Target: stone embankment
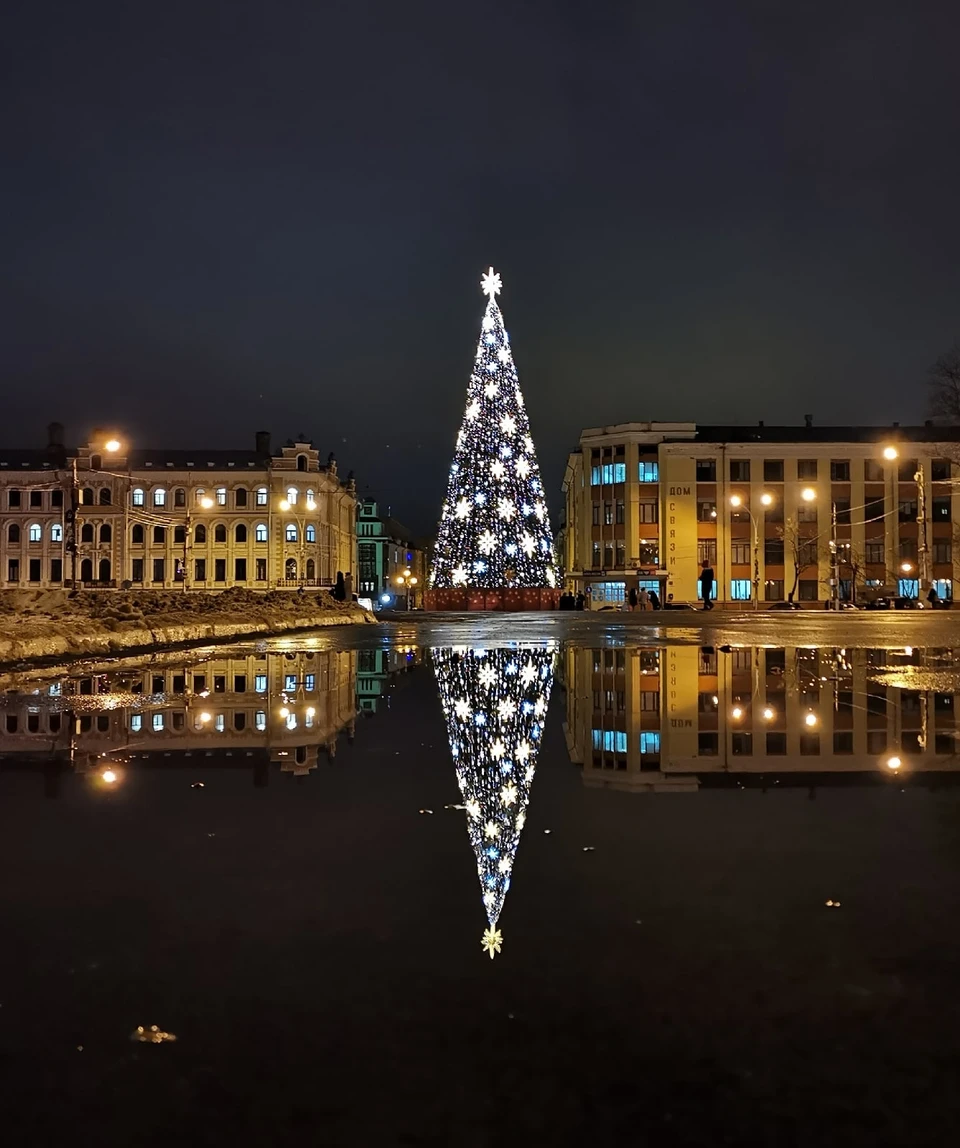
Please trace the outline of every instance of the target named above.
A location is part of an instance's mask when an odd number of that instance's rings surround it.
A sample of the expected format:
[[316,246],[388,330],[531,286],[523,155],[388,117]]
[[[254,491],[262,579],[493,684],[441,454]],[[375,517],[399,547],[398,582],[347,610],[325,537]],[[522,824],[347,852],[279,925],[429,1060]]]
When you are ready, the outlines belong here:
[[32,661],[151,651],[168,646],[206,643],[252,636],[266,636],[337,625],[375,622],[374,616],[354,603],[336,602],[327,591],[263,593],[231,588],[219,593],[186,593],[174,591],[81,591],[71,596],[68,591],[8,591],[0,593],[0,666]]

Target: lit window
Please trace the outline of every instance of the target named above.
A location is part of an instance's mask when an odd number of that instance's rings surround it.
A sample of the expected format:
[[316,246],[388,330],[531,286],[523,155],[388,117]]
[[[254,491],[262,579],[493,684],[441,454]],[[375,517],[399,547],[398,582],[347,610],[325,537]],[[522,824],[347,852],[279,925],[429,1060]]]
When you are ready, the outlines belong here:
[[29,526],[28,536],[30,542],[40,542],[42,539],[42,529],[40,524],[34,523]]
[[658,462],[641,462],[638,465],[638,480],[642,483],[654,483],[659,481],[659,466]]
[[614,753],[627,753],[627,735],[625,731],[593,729],[592,734],[593,749]]
[[314,717],[313,712],[308,710],[305,717],[305,726],[308,728],[312,728],[314,723]]
[[59,543],[63,541],[63,534],[62,525],[59,523],[54,523],[51,527],[51,541],[55,543]]
[[166,491],[163,489],[156,489],[153,494],[153,503],[155,507],[165,507],[166,503]]
[[139,732],[142,728],[142,714],[133,714],[130,718],[130,728],[131,732]]
[[255,692],[264,693],[267,691],[267,674],[255,674]]
[[640,751],[641,755],[656,754],[660,754],[660,732],[656,731],[645,731],[640,733]]
[[751,600],[752,585],[749,579],[731,579],[731,600]]
[[307,524],[305,531],[305,535],[307,543],[312,543],[316,541],[316,530],[314,524]]
[[132,505],[137,506],[144,506],[144,491],[140,488],[135,488],[132,492]]
[[602,465],[593,466],[591,470],[591,485],[610,485],[625,482],[626,478],[626,468],[625,463],[610,463]]
[[225,727],[225,720],[224,715],[221,713],[216,715],[215,720],[215,728],[217,732],[223,732]]
[[255,718],[255,728],[259,731],[264,731],[266,728],[266,712],[261,710],[262,711],[256,711]]
[[164,717],[163,713],[154,713],[152,716],[152,729],[156,732],[162,731],[164,727]]
[[289,504],[292,505],[296,504],[298,495],[298,490],[294,487],[289,487],[286,494],[286,499]]
[[297,526],[290,522],[286,527],[285,536],[287,542],[296,542],[298,537],[297,530]]
[[289,713],[286,718],[286,728],[293,731],[297,726],[297,716],[293,713]]
[[227,491],[225,487],[216,488],[216,505],[225,506],[227,501]]
[[898,581],[898,593],[900,597],[915,599],[919,597],[919,582],[915,579],[900,578]]
[[592,603],[602,602],[607,603],[623,604],[625,596],[625,582],[595,582],[590,585]]
[[267,542],[268,536],[267,525],[264,523],[258,523],[255,528],[255,541],[259,543]]
[[256,506],[266,506],[268,503],[268,492],[266,487],[262,487],[256,489]]
[[285,692],[289,692],[296,691],[297,687],[297,678],[295,674],[287,674],[285,677],[285,681],[284,688]]
[[311,693],[315,688],[315,676],[313,673],[305,674],[304,683],[304,690]]
[[932,585],[941,600],[952,600],[952,579],[934,579]]

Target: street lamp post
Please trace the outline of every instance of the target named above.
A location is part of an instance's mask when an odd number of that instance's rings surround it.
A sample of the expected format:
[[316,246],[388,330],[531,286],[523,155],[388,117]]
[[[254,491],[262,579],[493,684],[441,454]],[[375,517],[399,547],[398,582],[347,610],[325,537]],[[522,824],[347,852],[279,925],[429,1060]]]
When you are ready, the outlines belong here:
[[[70,534],[71,568],[71,579],[72,587],[75,591],[77,587],[77,577],[78,555],[80,535],[79,522],[79,479],[77,465],[77,457],[75,452],[71,459],[71,530]],[[111,454],[115,454],[121,450],[123,444],[116,437],[112,436],[102,444],[103,450]]]
[[[298,573],[296,581],[302,586],[306,580],[305,568],[306,516],[295,512],[294,516],[297,529],[299,556]],[[284,498],[279,502],[278,507],[281,512],[285,514],[289,513],[293,505],[288,499]],[[312,512],[316,510],[317,502],[312,498],[308,498],[305,502],[305,511]],[[281,555],[285,551],[286,531],[284,527],[283,541],[284,546],[281,550]],[[284,564],[284,581],[286,581],[285,562]]]
[[[192,514],[188,499],[185,522],[183,552],[183,572],[182,585],[184,594],[188,591],[189,573],[189,558],[193,535]],[[213,499],[208,496],[204,496],[199,501],[200,507],[205,510],[212,509],[215,504]]]
[[[734,494],[730,498],[730,505],[736,509],[746,511],[750,519],[752,530],[753,572],[753,599],[755,611],[759,609],[759,531],[757,519],[750,508],[744,505],[744,499],[739,495]],[[771,494],[764,492],[759,499],[764,507],[772,506],[774,500]]]

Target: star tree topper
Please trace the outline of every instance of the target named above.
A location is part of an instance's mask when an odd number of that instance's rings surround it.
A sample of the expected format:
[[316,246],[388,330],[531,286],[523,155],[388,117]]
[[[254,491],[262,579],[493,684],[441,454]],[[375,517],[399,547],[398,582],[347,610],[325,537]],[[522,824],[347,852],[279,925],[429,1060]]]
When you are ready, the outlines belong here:
[[481,279],[481,286],[483,293],[491,298],[500,293],[502,286],[501,276],[495,272],[491,266]]

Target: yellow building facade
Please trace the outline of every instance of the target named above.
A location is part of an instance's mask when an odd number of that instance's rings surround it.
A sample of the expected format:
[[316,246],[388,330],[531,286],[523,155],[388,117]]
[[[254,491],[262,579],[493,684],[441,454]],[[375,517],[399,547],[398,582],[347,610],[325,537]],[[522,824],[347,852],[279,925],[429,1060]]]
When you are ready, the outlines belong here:
[[700,597],[699,575],[704,561],[715,571],[715,595],[720,603],[795,601],[813,606],[837,599],[861,599],[884,593],[926,598],[932,584],[941,599],[951,599],[959,570],[953,529],[960,513],[955,457],[960,459],[960,431],[946,427],[818,428],[800,427],[712,427],[689,423],[630,423],[583,430],[579,450],[569,456],[564,478],[565,514],[561,559],[568,589],[588,591],[592,606],[621,605],[632,586],[655,589],[663,601],[694,602]]

